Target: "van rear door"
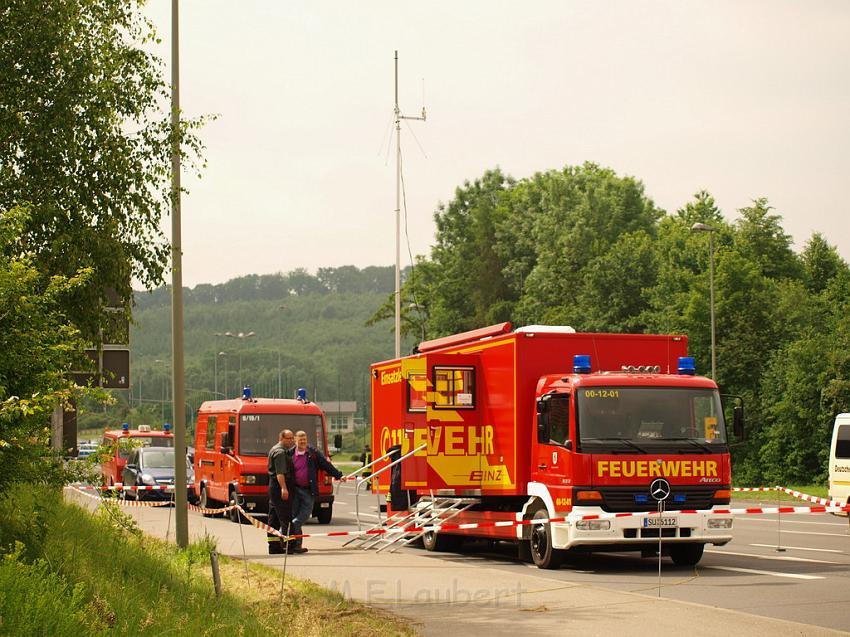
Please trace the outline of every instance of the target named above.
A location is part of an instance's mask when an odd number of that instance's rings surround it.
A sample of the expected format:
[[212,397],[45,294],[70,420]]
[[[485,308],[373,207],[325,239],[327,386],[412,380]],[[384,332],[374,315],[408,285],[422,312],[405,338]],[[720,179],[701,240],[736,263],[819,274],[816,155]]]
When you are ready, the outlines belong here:
[[829,499],[838,500],[846,504],[850,498],[850,414],[846,413],[837,415],[832,438],[829,466]]

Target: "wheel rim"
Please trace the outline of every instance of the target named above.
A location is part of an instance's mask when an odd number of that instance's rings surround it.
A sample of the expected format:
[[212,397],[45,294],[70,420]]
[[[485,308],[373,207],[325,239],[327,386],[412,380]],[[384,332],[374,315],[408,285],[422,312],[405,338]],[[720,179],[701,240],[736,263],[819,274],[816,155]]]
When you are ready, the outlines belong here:
[[541,524],[538,524],[533,527],[531,538],[531,545],[532,553],[538,560],[542,560],[545,556],[548,549],[548,537],[545,525]]

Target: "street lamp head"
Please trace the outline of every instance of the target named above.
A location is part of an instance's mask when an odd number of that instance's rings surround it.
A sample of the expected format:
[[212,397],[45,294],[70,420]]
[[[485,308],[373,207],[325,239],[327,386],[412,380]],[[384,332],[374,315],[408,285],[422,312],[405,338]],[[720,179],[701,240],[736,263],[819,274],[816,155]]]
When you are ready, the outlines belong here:
[[713,232],[717,230],[715,228],[706,224],[697,222],[692,225],[690,229],[693,232]]
[[226,357],[227,355],[227,353],[223,351],[219,352],[218,351],[218,356],[222,356]]

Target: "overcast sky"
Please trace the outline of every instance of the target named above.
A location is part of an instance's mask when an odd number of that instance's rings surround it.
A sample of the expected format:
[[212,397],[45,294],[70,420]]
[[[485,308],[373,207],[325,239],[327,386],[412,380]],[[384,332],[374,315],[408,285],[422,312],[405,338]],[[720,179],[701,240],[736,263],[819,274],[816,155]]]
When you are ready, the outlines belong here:
[[[400,51],[400,106],[404,114],[417,115],[424,100],[429,120],[401,128],[410,243],[414,255],[428,253],[434,234],[433,213],[439,202],[451,200],[455,187],[497,165],[516,178],[591,160],[642,180],[651,199],[671,213],[702,188],[712,192],[728,220],[755,197],[767,196],[799,249],[813,231],[821,232],[850,261],[850,1],[801,1],[498,1],[336,2],[265,0],[181,0],[181,94],[185,115],[218,114],[202,131],[208,164],[201,180],[183,178],[191,193],[183,199],[184,284],[217,283],[243,274],[288,271],[297,267],[389,265],[394,262],[395,153],[387,153],[393,104],[393,51]],[[146,10],[162,38],[161,56],[167,61],[170,44],[170,1],[150,0]],[[403,247],[402,266],[410,262]]]

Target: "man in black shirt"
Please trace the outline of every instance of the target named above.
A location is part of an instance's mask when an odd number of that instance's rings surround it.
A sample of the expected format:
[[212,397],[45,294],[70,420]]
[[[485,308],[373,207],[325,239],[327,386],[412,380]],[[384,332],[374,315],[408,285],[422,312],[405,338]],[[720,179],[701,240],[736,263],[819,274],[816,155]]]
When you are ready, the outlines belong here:
[[[287,449],[293,445],[294,436],[291,430],[282,430],[279,436],[279,442],[270,449],[268,456],[269,488],[269,512],[268,525],[286,534],[290,531],[292,509],[291,505],[290,492],[294,492],[294,475],[291,455],[287,455]],[[267,537],[269,554],[280,554],[285,552],[285,543],[277,536],[268,533]]]

